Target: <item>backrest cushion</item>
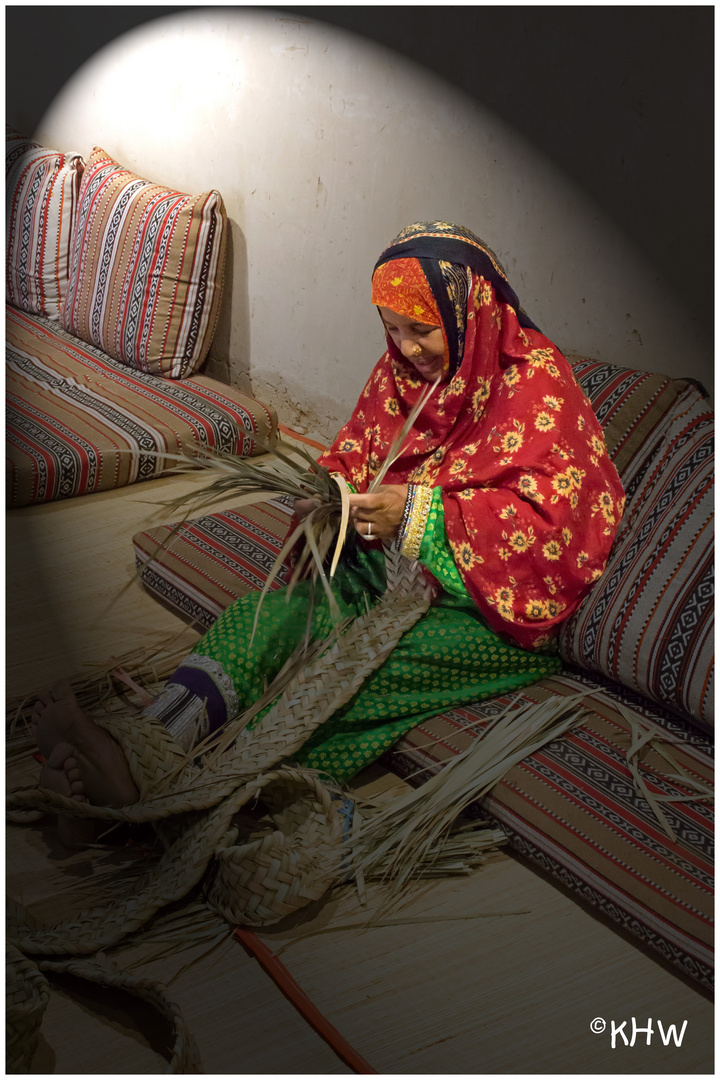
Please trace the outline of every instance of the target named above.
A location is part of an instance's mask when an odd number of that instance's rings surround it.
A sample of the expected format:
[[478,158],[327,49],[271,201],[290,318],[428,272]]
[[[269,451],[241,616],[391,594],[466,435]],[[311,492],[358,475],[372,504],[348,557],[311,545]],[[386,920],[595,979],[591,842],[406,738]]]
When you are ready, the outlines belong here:
[[216,326],[223,280],[227,222],[222,196],[214,189],[194,197],[153,183],[129,171],[98,147],[94,149],[85,169],[80,190],[69,283],[60,318],[66,330],[132,368],[172,378],[189,376],[203,364]]
[[65,154],[41,146],[10,128],[6,128],[6,298],[9,303],[24,311],[57,320],[66,293],[70,262],[72,228],[84,162],[78,153]]
[[659,447],[658,426],[686,384],[663,375],[631,369],[584,357],[568,356],[575,377],[589,401],[602,427],[608,453],[618,471],[628,497],[641,479]]
[[559,651],[565,660],[618,681],[704,728],[713,723],[713,414],[706,400],[692,385],[686,385],[653,433],[656,450],[647,469],[634,486],[603,576],[573,616],[562,626]]

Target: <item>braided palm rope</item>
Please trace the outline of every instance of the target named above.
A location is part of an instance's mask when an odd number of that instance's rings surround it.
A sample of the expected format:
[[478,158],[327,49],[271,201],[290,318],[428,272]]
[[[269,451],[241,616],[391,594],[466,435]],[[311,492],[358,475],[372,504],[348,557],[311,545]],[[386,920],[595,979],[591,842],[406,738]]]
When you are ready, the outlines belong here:
[[[382,664],[402,636],[426,611],[431,601],[418,567],[387,552],[388,590],[378,603],[352,624],[319,658],[293,678],[252,732],[239,723],[237,736],[220,759],[197,766],[160,724],[145,717],[94,716],[120,744],[141,797],[135,805],[119,808],[91,806],[41,788],[12,792],[6,801],[11,815],[33,810],[54,811],[70,817],[133,822],[168,822],[166,851],[129,891],[52,927],[40,927],[17,911],[11,933],[18,1004],[11,1023],[21,1027],[23,993],[32,1022],[42,1013],[41,1000],[45,985],[38,970],[71,970],[99,980],[108,970],[78,959],[115,945],[144,924],[163,907],[182,898],[205,877],[212,861],[214,869],[205,886],[208,903],[232,923],[268,925],[320,897],[337,878],[342,836],[340,818],[329,789],[311,771],[280,765],[298,750],[314,730],[354,696],[370,674]],[[175,1054],[173,1071],[192,1071],[196,1063],[176,1008],[168,1004],[162,989],[127,979],[125,987],[153,1002],[171,1019],[186,1050]],[[276,825],[269,833],[247,837],[240,845],[232,821],[239,809],[261,796]],[[26,956],[42,956],[35,973]],[[60,961],[47,960],[49,956],[66,957]],[[112,977],[120,980],[126,977],[113,971]]]
[[12,942],[8,942],[6,948],[6,1009],[7,1019],[6,1066],[8,1073],[28,1073],[38,1044],[42,1017],[49,1000],[49,984],[42,972],[70,974],[78,978],[115,989],[121,989],[145,1001],[171,1023],[173,1036],[169,1071],[176,1073],[202,1073],[202,1068],[198,1051],[178,1006],[173,1002],[162,984],[85,960],[69,959],[60,961],[32,960],[22,954]]
[[[386,595],[366,614],[356,619],[336,644],[291,682],[276,703],[252,731],[241,730],[232,746],[217,764],[198,770],[162,724],[144,716],[95,716],[93,720],[110,731],[125,753],[132,777],[142,796],[135,805],[119,808],[83,804],[46,789],[34,788],[9,793],[6,807],[12,813],[30,808],[56,812],[75,817],[95,818],[109,821],[150,822],[182,813],[209,809],[267,769],[296,752],[314,730],[355,695],[370,674],[382,664],[402,636],[429,607],[429,598]],[[160,778],[179,770],[171,786],[155,793]]]
[[[153,868],[130,891],[55,927],[24,933],[17,943],[24,952],[87,955],[116,943],[143,924],[164,905],[179,900],[200,881],[226,833],[235,813],[264,789],[264,772],[297,750],[313,730],[353,697],[368,675],[380,665],[402,635],[427,608],[428,600],[398,598],[391,602],[387,596],[366,615],[359,618],[333,648],[317,660],[302,678],[294,678],[278,702],[252,732],[242,732],[232,749],[214,769],[201,772],[195,787],[184,777],[168,792],[126,808],[93,807],[39,788],[9,795],[10,808],[26,806],[53,808],[70,816],[142,822],[203,810],[202,816],[191,820]],[[169,737],[159,724],[150,725],[131,720],[120,742],[136,734],[138,747],[160,735],[152,754],[144,746],[131,763],[136,782],[148,783],[148,777],[141,775],[144,762],[174,767],[179,749],[172,744],[167,754]],[[288,770],[301,777],[304,770]]]
[[42,975],[34,962],[22,954],[11,941],[6,941],[6,1071],[11,1074],[28,1072],[38,1044],[41,1020],[49,998],[49,986],[46,978]]

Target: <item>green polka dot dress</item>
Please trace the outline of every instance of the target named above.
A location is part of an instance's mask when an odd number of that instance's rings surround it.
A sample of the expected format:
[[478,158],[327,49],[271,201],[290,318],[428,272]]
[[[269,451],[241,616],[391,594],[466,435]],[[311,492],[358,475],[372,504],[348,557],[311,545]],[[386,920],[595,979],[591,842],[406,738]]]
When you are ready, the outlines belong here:
[[[445,589],[412,628],[406,632],[388,658],[367,679],[355,696],[312,733],[294,760],[305,766],[323,771],[341,784],[378,758],[417,723],[460,704],[486,699],[522,688],[557,671],[561,665],[556,656],[531,653],[507,643],[487,627],[473,602],[466,595],[458,572],[441,543],[420,554],[433,568]],[[180,716],[182,695],[192,693],[206,701],[211,730],[231,715],[244,711],[259,698],[307,632],[310,582],[301,582],[289,598],[286,588],[265,596],[251,644],[259,593],[242,597],[223,612],[168,685],[175,717]],[[379,545],[350,544],[351,554],[338,569],[333,588],[342,616],[358,616],[378,600],[385,588],[384,556]],[[321,587],[316,588],[310,623],[310,636],[322,640],[333,630],[328,601]],[[437,509],[427,536],[437,536]],[[249,726],[255,726],[267,708]]]

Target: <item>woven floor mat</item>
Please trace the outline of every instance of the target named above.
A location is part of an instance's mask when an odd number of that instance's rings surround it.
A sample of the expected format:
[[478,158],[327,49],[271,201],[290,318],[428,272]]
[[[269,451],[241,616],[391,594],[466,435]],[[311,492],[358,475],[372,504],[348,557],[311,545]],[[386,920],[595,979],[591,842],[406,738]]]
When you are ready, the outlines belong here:
[[[374,1069],[382,1073],[474,1073],[480,1061],[488,1072],[612,1072],[676,1073],[679,1061],[657,1040],[640,1055],[591,1035],[584,1013],[615,1009],[618,1018],[634,1014],[689,1018],[693,1039],[682,1050],[682,1071],[712,1071],[712,1005],[505,854],[499,852],[471,878],[422,884],[409,904],[387,914],[375,897],[364,909],[349,887],[257,936],[274,951],[312,1002]],[[180,1006],[207,1073],[342,1074],[350,1071],[305,1021],[256,962],[228,934],[223,921],[205,915],[182,933],[191,943],[183,948],[173,939],[123,947],[122,962],[136,973],[162,981]],[[45,1073],[142,1074],[164,1071],[168,1032],[134,1000],[65,978],[54,978],[32,1071]],[[100,877],[111,865],[121,870],[143,854],[148,839],[137,836],[133,846],[68,855],[60,848],[51,819],[7,830],[8,891],[40,918],[60,919],[98,899]],[[401,782],[377,766],[366,772],[365,795],[378,797]],[[10,785],[24,785],[36,775],[37,764],[29,754],[10,765]],[[194,913],[189,903],[177,909],[177,919]]]
[[[109,959],[124,970],[162,983],[181,1010],[186,1024],[198,1047],[203,1070],[208,1073],[342,1073],[350,1071],[289,1003],[265,973],[232,937],[231,928],[202,902],[193,898],[174,907],[159,921],[154,938],[108,951]],[[166,1071],[170,1028],[147,1004],[115,989],[103,989],[67,975],[55,976],[46,972],[51,988],[31,1071],[41,1073],[146,1074]],[[128,830],[112,839],[116,842],[69,854],[61,844],[51,816],[26,825],[10,824],[6,832],[7,893],[19,901],[38,921],[55,923],[103,899],[109,872],[127,880],[139,866],[144,870],[153,857],[154,837],[150,828]],[[8,763],[8,790],[34,782],[39,766],[29,751]],[[235,1024],[239,1002],[244,1021],[241,1029]]]

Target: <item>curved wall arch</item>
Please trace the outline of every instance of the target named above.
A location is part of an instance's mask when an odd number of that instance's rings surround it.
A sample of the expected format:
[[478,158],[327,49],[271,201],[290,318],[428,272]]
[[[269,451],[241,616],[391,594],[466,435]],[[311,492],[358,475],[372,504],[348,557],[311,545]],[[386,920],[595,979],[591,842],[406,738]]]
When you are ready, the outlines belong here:
[[87,154],[99,144],[124,164],[154,180],[193,192],[216,186],[223,194],[231,221],[228,285],[213,350],[212,372],[276,404],[282,418],[329,439],[348,414],[384,343],[378,321],[369,303],[369,274],[379,251],[403,224],[436,217],[461,222],[485,238],[499,255],[526,310],[561,349],[643,369],[695,376],[707,383],[711,369],[709,344],[671,289],[591,200],[512,128],[462,92],[384,48],[325,24],[268,10],[217,8],[170,15],[131,31],[96,54],[67,83],[41,121],[36,136],[51,145]]

